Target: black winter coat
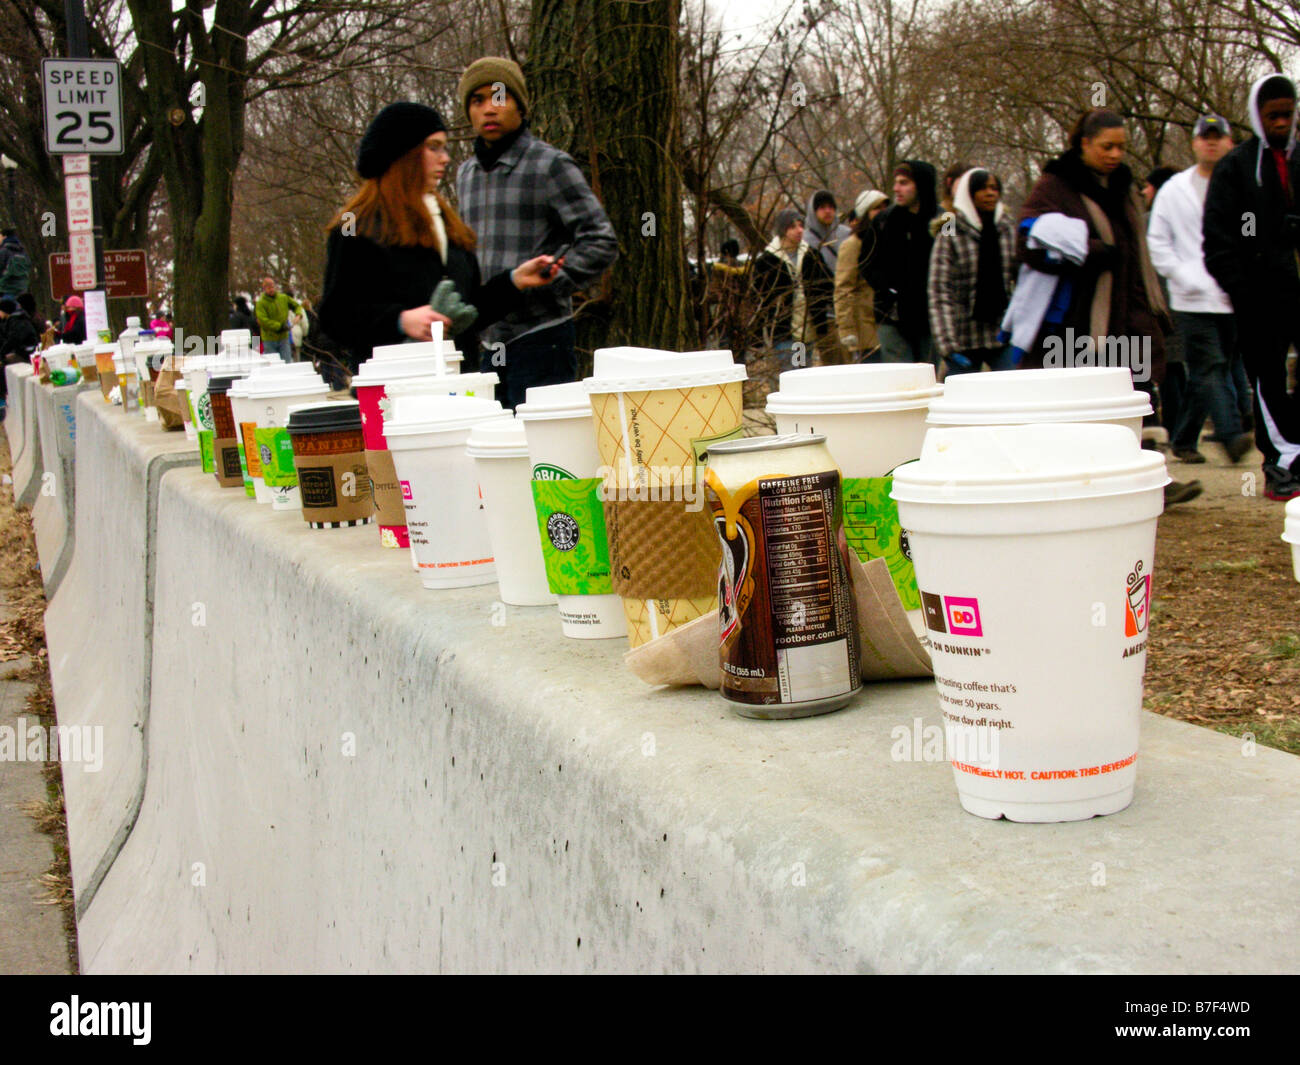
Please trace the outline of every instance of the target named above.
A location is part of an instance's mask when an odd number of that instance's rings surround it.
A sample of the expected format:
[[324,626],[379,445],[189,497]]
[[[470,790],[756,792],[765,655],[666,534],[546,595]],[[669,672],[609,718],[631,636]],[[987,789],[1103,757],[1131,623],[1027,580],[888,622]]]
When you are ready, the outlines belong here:
[[456,345],[463,355],[462,372],[478,370],[479,331],[519,306],[521,294],[505,271],[483,284],[476,255],[450,243],[446,265],[435,248],[383,245],[362,235],[344,236],[337,226],[328,236],[323,293],[317,309],[325,332],[350,352],[352,371],[370,356],[372,347],[397,344],[407,339],[398,326],[402,311],[427,305],[439,281],[450,276],[462,298],[478,310],[478,317],[471,328],[455,337]]
[[[1203,217],[1203,251],[1206,268],[1230,298],[1238,316],[1266,308],[1263,313],[1274,314],[1293,309],[1300,296],[1300,275],[1297,271],[1295,240],[1287,236],[1285,217],[1289,212],[1300,216],[1300,151],[1294,152],[1288,167],[1295,205],[1288,208],[1272,152],[1265,146],[1263,160],[1259,160],[1260,139],[1255,135],[1224,157],[1216,166],[1210,180]],[[1258,161],[1262,185],[1256,181]]]
[[40,340],[34,324],[26,312],[20,309],[0,321],[0,363],[7,364],[25,361],[39,346]]
[[864,236],[860,261],[861,274],[874,291],[876,321],[896,324],[908,334],[921,334],[929,329],[928,302],[929,265],[934,241],[929,225],[937,210],[934,167],[920,161],[908,161],[917,179],[919,208],[917,213],[894,203],[871,222],[874,241]]

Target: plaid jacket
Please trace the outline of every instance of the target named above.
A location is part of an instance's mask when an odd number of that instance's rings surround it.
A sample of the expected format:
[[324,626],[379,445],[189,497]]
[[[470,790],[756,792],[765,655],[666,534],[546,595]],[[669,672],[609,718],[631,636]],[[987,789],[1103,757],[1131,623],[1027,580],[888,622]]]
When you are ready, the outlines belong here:
[[[929,316],[935,351],[942,356],[974,350],[998,347],[997,337],[999,325],[973,321],[978,266],[979,232],[964,216],[953,212],[939,229],[931,255],[928,288]],[[1014,286],[1017,269],[1015,257],[1015,226],[1010,212],[1004,211],[998,225],[1005,289],[1009,295]]]
[[557,251],[565,244],[572,245],[559,276],[549,286],[524,292],[520,307],[481,333],[483,343],[508,342],[524,334],[565,321],[572,315],[571,294],[594,283],[617,256],[618,242],[608,218],[572,157],[524,131],[489,172],[472,156],[462,164],[456,177],[460,215],[477,234],[479,262],[483,278],[491,278],[536,256]]

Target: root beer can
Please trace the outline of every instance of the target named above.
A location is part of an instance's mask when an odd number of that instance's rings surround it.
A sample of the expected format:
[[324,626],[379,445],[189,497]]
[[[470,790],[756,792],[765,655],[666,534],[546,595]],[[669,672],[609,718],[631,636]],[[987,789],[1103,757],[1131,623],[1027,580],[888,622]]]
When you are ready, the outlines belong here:
[[813,716],[843,708],[861,685],[856,613],[842,522],[841,476],[821,434],[800,434],[724,441],[708,447],[706,493],[723,550],[719,576],[721,693],[742,716],[771,719]]

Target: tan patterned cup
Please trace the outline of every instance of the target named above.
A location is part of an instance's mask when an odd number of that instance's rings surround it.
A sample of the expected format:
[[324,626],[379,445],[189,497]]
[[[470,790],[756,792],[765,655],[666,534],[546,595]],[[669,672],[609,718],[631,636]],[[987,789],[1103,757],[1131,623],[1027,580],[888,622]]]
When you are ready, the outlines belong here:
[[[744,365],[735,363],[730,351],[676,352],[623,346],[595,351],[593,376],[584,381],[594,411],[597,448],[601,456],[607,499],[625,499],[640,494],[658,498],[672,497],[673,491],[700,493],[700,466],[708,445],[743,434],[742,420]],[[716,594],[700,598],[623,599],[631,647],[642,645],[717,608]]]

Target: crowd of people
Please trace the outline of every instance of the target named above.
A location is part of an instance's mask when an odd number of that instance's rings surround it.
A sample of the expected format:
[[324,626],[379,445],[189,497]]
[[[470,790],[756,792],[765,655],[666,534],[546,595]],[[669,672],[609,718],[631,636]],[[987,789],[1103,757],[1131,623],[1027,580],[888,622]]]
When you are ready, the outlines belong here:
[[[1123,160],[1128,141],[1122,117],[1100,108],[1079,117],[1063,153],[1049,162],[1018,212],[1007,210],[999,177],[985,167],[957,164],[944,173],[941,197],[935,167],[919,159],[894,166],[890,193],[864,189],[838,227],[836,199],[828,189],[814,192],[803,215],[792,207],[776,211],[770,243],[747,264],[731,246],[708,271],[713,287],[752,292],[763,337],[760,347],[775,350],[781,369],[848,362],[932,362],[939,376],[1023,367],[1091,365],[1126,366],[1154,406],[1147,427],[1164,424],[1173,456],[1188,465],[1206,461],[1199,447],[1207,417],[1232,464],[1259,447],[1267,498],[1283,500],[1300,495],[1300,399],[1288,384],[1288,351],[1300,342],[1300,329],[1284,310],[1300,292],[1300,155],[1295,154],[1296,88],[1286,75],[1267,75],[1253,84],[1248,101],[1253,136],[1234,146],[1229,122],[1217,114],[1201,115],[1191,133],[1192,166],[1180,172],[1158,167],[1140,186]],[[1171,504],[1199,495],[1199,482],[1174,482],[1166,496]]]
[[[1233,464],[1258,446],[1269,499],[1300,496],[1300,402],[1288,384],[1287,359],[1300,330],[1284,310],[1300,292],[1300,156],[1296,155],[1296,87],[1289,77],[1274,73],[1251,86],[1248,109],[1253,135],[1234,147],[1228,121],[1216,114],[1201,115],[1192,132],[1193,166],[1178,173],[1159,167],[1140,186],[1123,160],[1128,138],[1120,115],[1100,108],[1080,116],[1062,153],[1050,161],[1018,211],[1007,209],[1000,177],[985,166],[956,164],[940,176],[927,160],[907,159],[893,167],[890,190],[863,189],[842,219],[832,191],[816,190],[803,207],[776,210],[769,244],[745,260],[732,239],[708,270],[709,284],[751,296],[764,350],[773,352],[781,369],[853,362],[932,362],[939,376],[1037,366],[1126,365],[1168,432],[1174,457],[1188,464],[1206,461],[1199,447],[1207,416]],[[472,154],[455,173],[458,210],[440,192],[449,164],[446,121],[434,108],[406,101],[385,106],[365,130],[355,162],[361,184],[328,224],[323,292],[316,310],[267,276],[252,308],[242,295],[233,301],[229,322],[287,361],[301,357],[308,333],[337,356],[329,376],[339,385],[377,346],[428,339],[436,321],[464,354],[463,369],[497,371],[501,402],[513,409],[530,386],[568,382],[577,376],[572,296],[597,281],[618,255],[618,236],[573,158],[532,135],[527,81],[514,61],[486,56],[465,69],[456,94],[475,135]],[[22,247],[10,230],[0,245],[0,342],[10,362],[33,342],[35,307],[17,302],[27,289]],[[84,307],[71,296],[56,327],[59,339],[84,339]],[[1191,498],[1201,490],[1195,481],[1171,486],[1169,503]],[[171,324],[162,314],[151,324],[165,336]]]

